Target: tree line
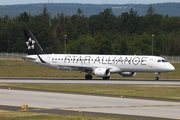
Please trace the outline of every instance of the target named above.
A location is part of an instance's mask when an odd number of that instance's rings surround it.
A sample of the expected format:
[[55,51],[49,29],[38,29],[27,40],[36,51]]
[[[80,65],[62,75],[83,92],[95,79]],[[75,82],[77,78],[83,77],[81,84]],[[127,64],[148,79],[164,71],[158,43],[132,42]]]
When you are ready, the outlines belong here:
[[23,29],[26,28],[30,29],[44,50],[53,53],[59,53],[92,54],[112,54],[125,55],[129,54],[144,55],[152,55],[152,46],[153,48],[153,55],[179,55],[180,51],[180,17],[178,16],[169,17],[168,15],[164,16],[160,14],[156,14],[154,9],[150,4],[145,16],[139,16],[138,13],[131,8],[129,12],[125,12],[118,16],[114,15],[111,9],[108,8],[98,14],[92,15],[88,17],[83,15],[83,10],[79,8],[78,9],[76,14],[72,16],[67,16],[63,13],[59,13],[55,16],[52,17],[50,13],[45,5],[40,15],[33,16],[26,12],[21,13],[20,15],[12,18],[7,15],[3,17],[0,17],[0,52],[21,52],[19,53],[26,52],[25,39],[24,41]]

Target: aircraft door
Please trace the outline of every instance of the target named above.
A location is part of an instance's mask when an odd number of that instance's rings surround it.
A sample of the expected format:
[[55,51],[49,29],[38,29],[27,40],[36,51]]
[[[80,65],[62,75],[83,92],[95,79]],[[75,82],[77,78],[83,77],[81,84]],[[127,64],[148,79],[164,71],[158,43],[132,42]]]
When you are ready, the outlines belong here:
[[51,58],[52,57],[48,56],[47,59],[48,64],[50,64]]
[[149,59],[149,65],[151,69],[153,65],[153,59]]

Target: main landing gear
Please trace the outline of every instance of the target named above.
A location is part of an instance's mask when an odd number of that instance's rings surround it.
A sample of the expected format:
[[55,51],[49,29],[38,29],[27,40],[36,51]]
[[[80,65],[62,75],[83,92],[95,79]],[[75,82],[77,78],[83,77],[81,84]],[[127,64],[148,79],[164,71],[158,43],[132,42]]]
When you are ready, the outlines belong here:
[[106,76],[108,77],[102,77],[104,81],[105,80],[109,80],[110,76]]
[[155,80],[159,80],[159,79],[158,75],[161,73],[156,72],[155,75]]
[[[93,78],[91,74],[86,74],[85,77],[86,80],[91,80]],[[108,77],[103,77],[102,76],[103,80],[109,80],[110,76],[106,76]]]
[[91,80],[92,79],[92,75],[90,74],[86,74],[85,77],[86,80]]

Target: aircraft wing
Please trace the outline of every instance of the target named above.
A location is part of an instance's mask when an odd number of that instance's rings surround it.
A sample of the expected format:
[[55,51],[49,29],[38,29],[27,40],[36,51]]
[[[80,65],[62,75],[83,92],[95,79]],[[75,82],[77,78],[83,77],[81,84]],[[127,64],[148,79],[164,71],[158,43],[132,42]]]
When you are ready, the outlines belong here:
[[92,65],[86,64],[88,65],[84,64],[80,66],[81,65],[70,64],[66,64],[68,65],[59,65],[60,69],[61,68],[65,67],[71,69],[69,70],[73,69],[71,70],[75,69],[80,71],[81,72],[86,72],[90,71],[91,72],[96,68],[103,68],[110,69],[111,72],[119,71],[120,73],[121,69],[115,66],[109,65],[105,66],[97,65]]
[[58,69],[62,68],[66,68],[70,70],[74,70],[75,69],[81,71],[79,72],[93,71],[93,69],[94,67],[89,65],[85,65],[81,66],[77,65],[73,64],[75,65],[69,64],[65,65],[58,65],[59,68]]

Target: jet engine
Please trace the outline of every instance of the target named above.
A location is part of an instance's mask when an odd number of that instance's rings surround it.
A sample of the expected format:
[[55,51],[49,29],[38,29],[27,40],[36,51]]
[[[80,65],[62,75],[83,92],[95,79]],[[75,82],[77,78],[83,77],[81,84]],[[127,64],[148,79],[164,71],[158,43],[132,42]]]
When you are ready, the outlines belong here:
[[93,70],[93,74],[98,77],[106,77],[110,76],[110,70],[106,68],[96,68]]
[[118,74],[122,75],[124,77],[131,77],[136,75],[136,72],[122,72]]

